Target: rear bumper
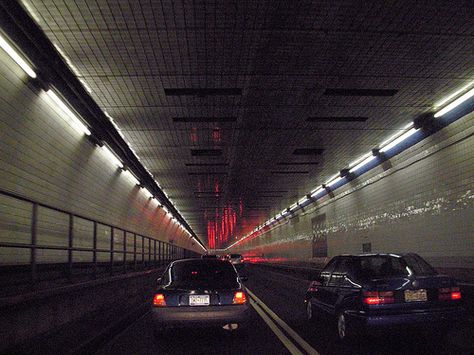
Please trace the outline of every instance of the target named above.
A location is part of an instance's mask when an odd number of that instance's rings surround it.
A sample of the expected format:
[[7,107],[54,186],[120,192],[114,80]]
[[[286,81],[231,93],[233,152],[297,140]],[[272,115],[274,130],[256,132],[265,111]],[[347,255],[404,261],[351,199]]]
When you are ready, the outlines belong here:
[[152,307],[152,316],[155,323],[164,326],[219,326],[231,323],[239,323],[241,324],[247,322],[250,316],[250,310],[248,305],[230,305],[226,306],[206,306],[192,307],[188,306],[176,307]]
[[394,314],[372,314],[350,313],[346,314],[358,325],[370,328],[378,328],[400,326],[419,326],[417,325],[437,326],[444,323],[447,324],[454,324],[465,320],[466,314],[465,310],[461,307],[457,307],[455,308],[450,308],[431,310],[412,311],[408,313]]

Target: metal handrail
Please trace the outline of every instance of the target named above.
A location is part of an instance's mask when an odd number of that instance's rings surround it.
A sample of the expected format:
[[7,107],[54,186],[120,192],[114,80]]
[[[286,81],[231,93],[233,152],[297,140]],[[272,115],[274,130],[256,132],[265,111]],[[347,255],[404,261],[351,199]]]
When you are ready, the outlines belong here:
[[[115,266],[123,266],[123,273],[127,272],[127,265],[133,262],[133,270],[136,271],[139,263],[144,267],[152,265],[157,266],[164,262],[168,262],[178,258],[197,256],[198,254],[187,249],[124,229],[117,226],[46,204],[9,191],[0,190],[0,194],[18,200],[31,203],[31,215],[30,224],[31,228],[30,243],[24,243],[0,242],[0,248],[18,248],[30,250],[29,264],[31,281],[35,282],[38,278],[37,269],[38,265],[45,265],[37,262],[37,250],[56,250],[67,251],[67,274],[70,279],[74,265],[85,263],[83,262],[73,262],[73,251],[92,253],[93,276],[96,277],[98,265],[109,265],[110,273],[113,273]],[[68,215],[67,246],[41,244],[37,243],[38,220],[38,207],[44,208]],[[74,218],[79,218],[93,223],[92,238],[93,247],[74,247]],[[108,238],[109,248],[97,248],[97,228],[99,224],[111,229]],[[114,248],[114,237],[116,237],[116,230],[123,234],[119,249]],[[105,262],[97,261],[97,253],[110,253],[109,260]],[[120,260],[114,260],[114,255],[122,255]],[[64,265],[63,261],[51,264]],[[130,247],[133,235],[133,251]],[[132,258],[126,257],[133,254]]]

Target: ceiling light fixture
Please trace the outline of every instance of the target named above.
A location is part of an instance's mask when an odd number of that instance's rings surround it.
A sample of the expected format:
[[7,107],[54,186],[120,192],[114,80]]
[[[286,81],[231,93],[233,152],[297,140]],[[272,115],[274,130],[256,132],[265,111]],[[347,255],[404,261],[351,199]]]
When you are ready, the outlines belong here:
[[121,161],[115,154],[107,145],[103,145],[101,148],[102,151],[106,154],[108,158],[112,163],[120,168],[122,168],[124,167],[122,162]]
[[68,120],[77,131],[86,135],[91,135],[91,131],[89,129],[76,114],[75,115],[72,111],[63,101],[53,90],[50,89],[46,91],[47,95],[70,119]]
[[0,36],[0,47],[19,65],[25,72],[28,75],[33,79],[37,77],[37,75],[33,69],[17,52],[7,41],[1,34]]
[[474,96],[474,88],[473,88],[449,104],[439,111],[434,114],[434,118],[440,117],[449,112],[461,104],[469,99]]
[[340,175],[340,173],[338,173],[336,174],[327,180],[327,182],[323,185],[327,185],[325,186],[330,187],[341,180],[343,178]]
[[391,149],[402,142],[419,130],[415,128],[411,128],[411,129],[407,131],[397,138],[391,142],[384,146],[381,146],[380,152],[385,152]]
[[304,196],[304,197],[299,200],[298,200],[297,204],[300,205],[300,206],[309,201],[308,197],[306,196]]
[[140,181],[127,169],[127,170],[122,169],[124,176],[127,178],[136,185],[140,185]]
[[434,108],[437,109],[440,107],[444,106],[444,105],[452,100],[462,93],[470,88],[474,85],[474,81],[469,83],[463,87],[447,97],[443,99],[434,105]]
[[397,133],[396,133],[385,140],[378,145],[381,148],[387,145],[396,139],[400,136],[404,134],[407,130],[413,127],[413,122],[411,122],[399,130],[397,130]]
[[324,191],[324,188],[321,186],[317,188],[312,191],[311,192],[311,197],[313,198],[317,196],[320,192]]
[[151,199],[152,197],[153,199],[153,194],[148,190],[149,189],[144,187],[142,190],[143,190],[147,197]]
[[373,152],[371,152],[364,155],[358,159],[349,164],[349,173],[352,173],[356,171],[370,162],[376,158],[372,153]]

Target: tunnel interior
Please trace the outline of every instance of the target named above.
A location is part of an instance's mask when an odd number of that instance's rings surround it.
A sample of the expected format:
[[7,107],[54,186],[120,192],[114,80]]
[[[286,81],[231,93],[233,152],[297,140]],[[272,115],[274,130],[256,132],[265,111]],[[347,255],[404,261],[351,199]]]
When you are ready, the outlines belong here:
[[[5,350],[67,325],[72,326],[109,306],[102,302],[113,289],[121,299],[108,315],[136,313],[152,293],[150,284],[171,261],[210,255],[242,254],[255,280],[267,272],[275,286],[271,267],[291,273],[322,269],[334,255],[376,253],[417,253],[439,271],[472,288],[474,264],[474,123],[473,8],[469,1],[407,2],[308,1],[295,4],[290,1],[109,1],[25,0],[0,3],[0,256],[0,306],[7,310],[2,324],[10,324]],[[38,318],[37,312],[51,313],[52,302],[58,315],[63,309],[69,317]],[[61,295],[78,291],[77,312]],[[28,302],[38,292],[43,306],[35,311]],[[33,329],[18,329],[31,320]],[[89,295],[96,294],[93,302],[87,306]],[[278,308],[278,299],[268,302]]]

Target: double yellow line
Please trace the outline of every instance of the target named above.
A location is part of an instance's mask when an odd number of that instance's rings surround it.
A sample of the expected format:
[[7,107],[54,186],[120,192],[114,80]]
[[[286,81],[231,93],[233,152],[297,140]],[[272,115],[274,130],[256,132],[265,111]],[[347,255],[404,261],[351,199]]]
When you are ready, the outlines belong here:
[[291,328],[276,314],[267,306],[252,292],[247,288],[245,289],[250,297],[250,304],[279,339],[292,355],[304,355],[305,353],[300,350],[295,344],[298,344],[307,354],[314,355],[319,355],[319,353]]

